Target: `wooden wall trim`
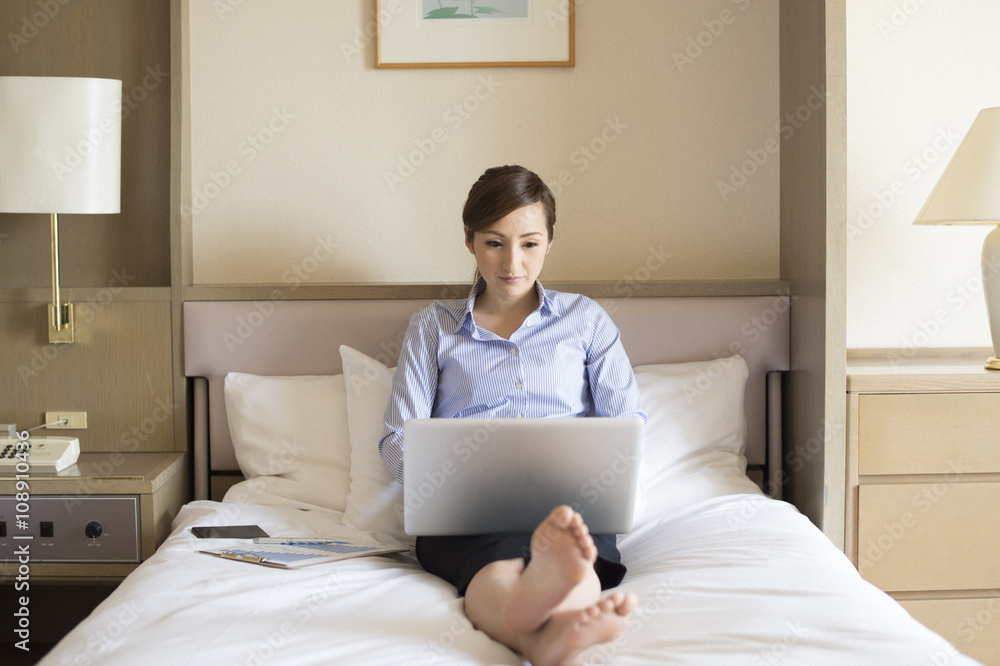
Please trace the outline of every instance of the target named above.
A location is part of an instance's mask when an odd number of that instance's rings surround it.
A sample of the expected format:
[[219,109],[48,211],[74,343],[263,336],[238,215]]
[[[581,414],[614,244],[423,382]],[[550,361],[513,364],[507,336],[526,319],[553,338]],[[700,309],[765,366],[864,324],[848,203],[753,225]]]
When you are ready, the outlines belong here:
[[[92,287],[60,288],[60,297],[63,302],[109,302],[167,301],[171,300],[171,287],[123,287],[112,280],[107,287],[100,288]],[[52,303],[52,288],[0,288],[0,303],[22,303],[29,302]]]
[[[238,285],[201,285],[184,287],[184,301],[271,300],[275,301],[296,300],[422,299],[427,298],[455,299],[465,297],[470,287],[468,283],[447,284],[392,284]],[[716,297],[789,295],[789,282],[781,280],[754,280],[750,281],[585,282],[545,282],[545,288],[583,294],[593,298],[657,297]]]

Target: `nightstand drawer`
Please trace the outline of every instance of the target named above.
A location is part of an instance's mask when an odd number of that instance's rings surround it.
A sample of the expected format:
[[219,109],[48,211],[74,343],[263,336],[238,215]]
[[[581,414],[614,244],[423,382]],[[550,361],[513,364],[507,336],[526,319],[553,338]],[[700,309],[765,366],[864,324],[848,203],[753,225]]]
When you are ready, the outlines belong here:
[[19,552],[26,548],[32,562],[66,563],[71,562],[137,563],[141,561],[140,545],[139,498],[136,494],[112,496],[36,496],[24,503],[29,510],[22,528],[18,528],[16,521],[18,504],[15,497],[0,496],[0,517],[8,526],[8,537],[0,537],[0,562],[10,563],[19,561]]
[[862,444],[859,448],[859,474],[864,475],[889,474],[939,474],[1000,472],[1000,393],[939,393],[935,394],[867,394],[859,396],[858,439]]
[[886,591],[893,592],[928,590],[967,590],[1000,588],[1000,492],[1000,483],[926,483],[920,484],[863,485],[859,487],[858,524],[858,569],[864,578]]
[[972,598],[917,600],[901,600],[900,604],[919,621],[948,640],[960,651],[986,664],[996,664],[1000,658],[1000,591],[995,591],[994,596]]

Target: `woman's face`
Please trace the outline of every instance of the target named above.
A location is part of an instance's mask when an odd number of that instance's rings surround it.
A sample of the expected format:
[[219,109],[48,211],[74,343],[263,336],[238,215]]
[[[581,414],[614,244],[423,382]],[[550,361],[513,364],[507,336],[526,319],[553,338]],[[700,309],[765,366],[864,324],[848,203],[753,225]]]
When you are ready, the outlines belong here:
[[486,281],[487,292],[506,301],[512,301],[533,293],[535,281],[542,269],[545,258],[551,247],[547,229],[544,209],[541,203],[535,203],[515,210],[486,229],[475,233],[471,244],[466,237],[466,245],[476,258],[479,271]]

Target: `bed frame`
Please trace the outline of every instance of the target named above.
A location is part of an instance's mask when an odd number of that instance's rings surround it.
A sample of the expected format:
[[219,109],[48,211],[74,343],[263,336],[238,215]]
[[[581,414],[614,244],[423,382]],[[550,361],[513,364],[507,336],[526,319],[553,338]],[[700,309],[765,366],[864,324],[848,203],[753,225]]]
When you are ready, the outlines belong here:
[[[193,445],[195,499],[220,499],[230,484],[241,479],[230,436],[224,398],[224,378],[229,371],[265,375],[325,375],[341,373],[340,344],[346,344],[394,367],[403,334],[412,315],[435,299],[427,297],[401,298],[362,297],[291,300],[277,287],[264,298],[232,300],[185,300],[183,311],[185,373],[189,383],[191,434]],[[766,482],[781,477],[781,373],[789,371],[789,295],[785,282],[743,283],[649,283],[633,296],[602,296],[609,293],[621,294],[621,285],[591,284],[549,287],[588,294],[604,306],[621,331],[623,344],[633,365],[714,359],[738,353],[746,359],[750,371],[746,395],[748,471],[771,495],[779,498],[782,484]],[[457,298],[456,287],[427,287],[419,293],[443,293]]]

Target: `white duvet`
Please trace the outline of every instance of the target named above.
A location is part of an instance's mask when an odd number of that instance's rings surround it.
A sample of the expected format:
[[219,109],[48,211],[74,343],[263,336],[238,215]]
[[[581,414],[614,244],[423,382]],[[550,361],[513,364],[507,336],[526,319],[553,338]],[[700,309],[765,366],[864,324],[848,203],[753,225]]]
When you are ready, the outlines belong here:
[[[184,506],[166,543],[40,662],[45,665],[171,665],[442,664],[522,664],[520,657],[472,627],[452,586],[423,571],[410,555],[362,558],[286,571],[215,558],[196,552],[200,548],[226,545],[226,541],[198,540],[187,529],[198,524],[258,524],[273,535],[370,537],[342,524],[340,513],[275,506],[197,501]],[[895,601],[861,579],[846,557],[791,505],[750,492],[709,498],[651,521],[619,540],[629,572],[622,587],[640,595],[639,606],[619,641],[592,648],[586,661],[597,664],[812,665],[963,665],[976,663],[910,617]]]

